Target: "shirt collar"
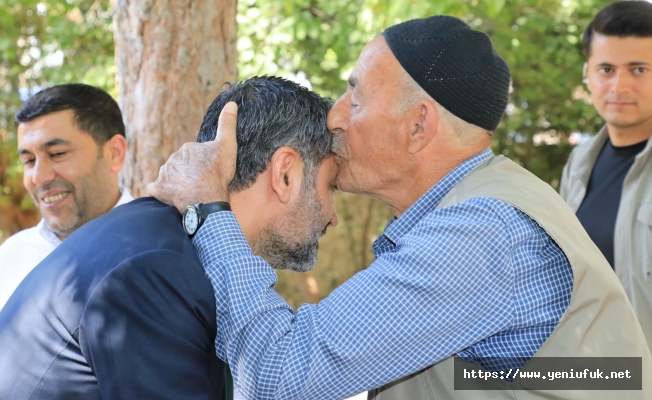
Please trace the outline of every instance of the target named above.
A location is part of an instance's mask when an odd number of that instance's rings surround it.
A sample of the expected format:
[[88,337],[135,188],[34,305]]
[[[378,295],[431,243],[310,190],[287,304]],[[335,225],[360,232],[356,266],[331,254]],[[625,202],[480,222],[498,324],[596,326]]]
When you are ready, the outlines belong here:
[[[46,223],[44,218],[42,218],[37,226],[38,231],[41,237],[42,237],[47,241],[57,246],[63,242],[59,238],[54,232],[50,230]],[[122,189],[121,196],[118,201],[115,205],[114,208],[120,205],[130,202],[133,198],[129,191],[126,189]]]
[[461,163],[417,200],[403,215],[390,221],[382,235],[394,244],[426,215],[435,210],[439,204],[452,188],[477,166],[492,158],[493,154],[489,147]]
[[122,205],[131,201],[134,200],[134,199],[130,193],[127,189],[122,189],[121,194],[121,196],[118,201],[114,207],[114,208],[118,206]]

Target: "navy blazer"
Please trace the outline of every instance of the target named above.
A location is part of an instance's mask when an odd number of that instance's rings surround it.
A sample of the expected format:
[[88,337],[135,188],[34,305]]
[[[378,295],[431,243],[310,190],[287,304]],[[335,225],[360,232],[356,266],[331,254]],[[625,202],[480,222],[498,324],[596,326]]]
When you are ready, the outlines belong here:
[[216,357],[214,343],[216,332],[215,305],[212,288],[199,262],[192,244],[182,228],[178,211],[151,198],[143,198],[119,207],[83,226],[70,236],[26,277],[0,312],[0,399],[224,399],[225,364]]

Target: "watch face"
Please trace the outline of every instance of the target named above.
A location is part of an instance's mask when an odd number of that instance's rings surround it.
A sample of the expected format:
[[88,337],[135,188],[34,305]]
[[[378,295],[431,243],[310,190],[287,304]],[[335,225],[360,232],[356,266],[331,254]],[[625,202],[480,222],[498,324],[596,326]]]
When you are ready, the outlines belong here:
[[193,208],[187,208],[184,214],[183,221],[184,227],[186,232],[191,235],[195,233],[197,229],[198,223],[198,218],[197,211]]

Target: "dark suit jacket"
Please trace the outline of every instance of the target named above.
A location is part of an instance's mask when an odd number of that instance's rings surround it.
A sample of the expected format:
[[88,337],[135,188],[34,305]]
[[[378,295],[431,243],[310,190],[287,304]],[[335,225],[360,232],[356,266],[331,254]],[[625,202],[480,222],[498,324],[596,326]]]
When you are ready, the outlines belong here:
[[198,260],[191,242],[183,231],[178,211],[151,198],[145,198],[123,205],[83,226],[67,239],[29,274],[0,312],[0,399],[222,399],[224,395],[224,365],[215,355],[214,341],[216,334],[215,305],[212,288]]

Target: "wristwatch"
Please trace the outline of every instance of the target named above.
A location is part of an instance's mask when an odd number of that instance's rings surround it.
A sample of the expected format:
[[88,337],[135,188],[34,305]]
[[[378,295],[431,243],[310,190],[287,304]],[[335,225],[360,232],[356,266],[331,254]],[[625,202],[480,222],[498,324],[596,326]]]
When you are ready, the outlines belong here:
[[204,204],[200,203],[193,206],[189,206],[185,209],[183,214],[182,223],[184,230],[190,237],[194,236],[208,216],[212,213],[223,211],[232,211],[229,202],[215,202]]

